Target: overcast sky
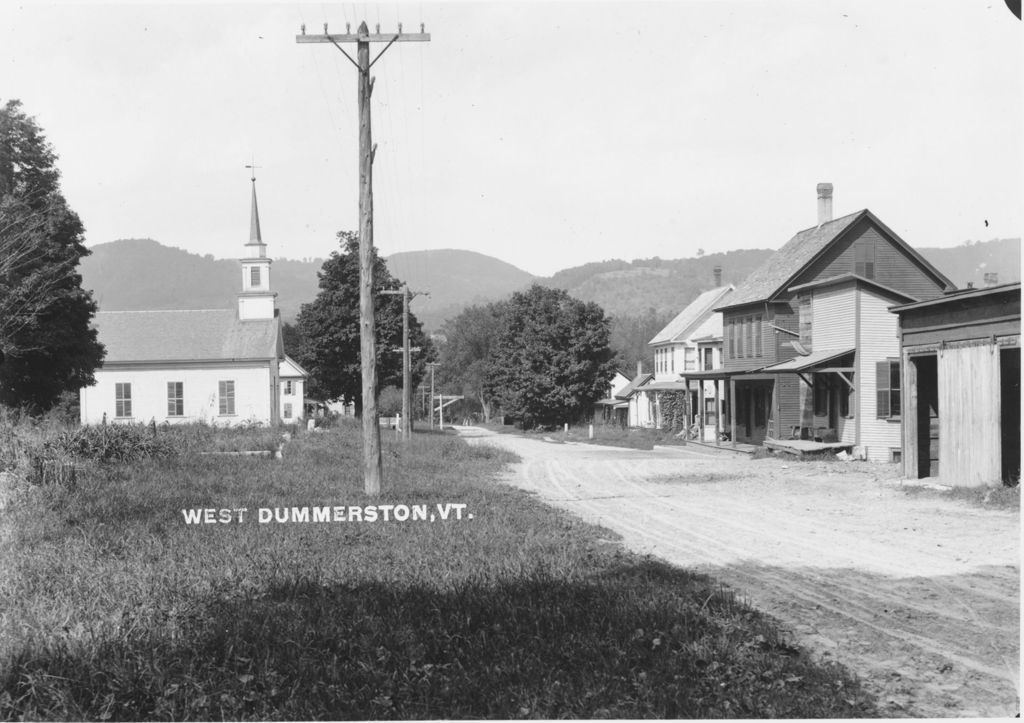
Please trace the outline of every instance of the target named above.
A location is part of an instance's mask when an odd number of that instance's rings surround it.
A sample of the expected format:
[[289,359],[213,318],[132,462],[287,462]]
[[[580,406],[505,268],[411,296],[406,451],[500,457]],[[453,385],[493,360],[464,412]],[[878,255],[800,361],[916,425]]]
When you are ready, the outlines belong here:
[[1002,0],[844,2],[825,0],[519,3],[125,5],[0,3],[0,101],[19,98],[58,151],[64,194],[85,223],[88,245],[137,236],[220,258],[238,257],[248,236],[250,159],[255,155],[263,235],[272,257],[324,257],[336,248],[335,231],[358,228],[356,71],[334,46],[295,43],[302,22],[310,33],[343,32],[346,21],[415,31],[424,22],[432,42],[394,44],[374,67],[373,130],[378,149],[375,166],[376,243],[382,253],[457,247],[493,255],[538,275],[603,258],[690,257],[698,251],[781,246],[793,233],[816,223],[815,184],[834,183],[836,216],[868,207],[913,246],[935,246],[1021,235],[1024,188],[1024,34]]

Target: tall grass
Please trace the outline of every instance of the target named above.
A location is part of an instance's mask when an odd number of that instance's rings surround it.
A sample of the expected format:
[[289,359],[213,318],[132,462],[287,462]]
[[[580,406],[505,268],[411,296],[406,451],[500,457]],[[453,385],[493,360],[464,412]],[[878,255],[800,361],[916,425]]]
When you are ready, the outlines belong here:
[[[375,504],[465,504],[463,520],[259,524],[255,508],[371,504],[361,493],[361,455],[356,428],[344,426],[326,433],[301,435],[289,443],[283,460],[190,455],[88,467],[74,487],[40,486],[2,514],[8,534],[0,539],[0,708],[0,718],[107,720],[648,717],[860,717],[874,712],[871,702],[842,668],[817,666],[786,641],[769,621],[709,579],[626,553],[602,531],[494,481],[510,454],[441,435],[415,435],[408,446],[384,437],[385,492]],[[249,508],[245,522],[186,525],[182,508]]]

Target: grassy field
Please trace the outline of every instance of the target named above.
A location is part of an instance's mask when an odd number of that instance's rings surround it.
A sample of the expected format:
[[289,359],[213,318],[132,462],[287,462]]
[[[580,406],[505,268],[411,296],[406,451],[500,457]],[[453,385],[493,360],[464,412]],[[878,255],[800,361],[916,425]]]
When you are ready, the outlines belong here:
[[[301,434],[286,445],[283,459],[173,454],[127,463],[86,464],[69,485],[19,485],[0,518],[0,719],[148,720],[153,719],[336,719],[746,717],[859,717],[875,715],[873,703],[840,666],[818,666],[781,637],[772,623],[706,578],[623,552],[605,530],[589,526],[494,481],[510,455],[439,434],[417,434],[407,449],[385,433],[386,491],[377,505],[423,505],[435,520],[260,523],[257,508],[342,507],[371,505],[362,494],[357,429],[343,427],[320,434]],[[182,509],[247,509],[242,522],[186,524]],[[461,504],[461,519],[439,517],[449,504]]]

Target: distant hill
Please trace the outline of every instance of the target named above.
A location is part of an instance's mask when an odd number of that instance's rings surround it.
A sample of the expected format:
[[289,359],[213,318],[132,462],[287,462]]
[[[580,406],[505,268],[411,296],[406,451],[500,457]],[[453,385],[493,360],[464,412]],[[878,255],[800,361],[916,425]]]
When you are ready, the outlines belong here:
[[[671,317],[713,283],[713,267],[722,266],[722,282],[738,284],[773,252],[766,249],[744,250],[710,254],[695,258],[667,260],[659,258],[594,262],[563,270],[547,278],[537,278],[512,265],[486,255],[470,251],[448,249],[399,253],[386,258],[391,273],[415,290],[430,291],[430,297],[416,297],[412,309],[428,331],[437,331],[445,320],[469,305],[504,298],[534,282],[567,290],[573,296],[600,304],[608,314],[625,319]],[[127,239],[96,245],[80,265],[84,288],[93,289],[102,310],[192,308],[232,308],[241,282],[237,260],[220,260],[161,245],[152,239]],[[1020,239],[999,239],[986,242],[969,242],[954,248],[923,248],[919,251],[959,286],[983,286],[985,272],[998,272],[1000,282],[1019,281],[1021,268]],[[284,320],[293,322],[302,303],[313,300],[318,290],[317,273],[324,260],[301,261],[274,259],[272,281]]]
[[538,280],[542,284],[563,289],[577,298],[598,303],[608,313],[614,316],[638,316],[647,314],[652,310],[659,315],[675,315],[702,292],[715,286],[713,268],[719,266],[722,270],[722,284],[738,284],[774,252],[765,249],[716,253],[695,258],[665,260],[657,257],[631,261],[614,260],[592,263],[560,271],[549,278]]
[[[124,239],[91,247],[92,254],[81,261],[80,268],[84,288],[92,289],[101,310],[190,309],[231,308],[237,303],[237,295],[241,285],[241,270],[237,260],[215,259],[210,255],[201,256],[176,248],[166,247],[151,239]],[[317,272],[323,260],[308,262],[275,259],[272,266],[272,286],[278,293],[278,306],[284,319],[290,321],[297,315],[301,303],[311,300],[317,292]]]
[[999,283],[1017,282],[1021,280],[1021,238],[997,239],[985,242],[969,241],[959,246],[950,248],[923,248],[918,251],[960,288],[966,288],[971,282],[976,287],[985,286],[985,273],[997,273]]
[[467,306],[507,297],[513,292],[527,287],[535,279],[532,275],[504,261],[473,251],[444,249],[396,253],[386,258],[388,268],[394,276],[408,284],[412,291],[429,291],[430,297],[416,297],[410,307],[427,330],[436,331],[446,319],[456,315]]

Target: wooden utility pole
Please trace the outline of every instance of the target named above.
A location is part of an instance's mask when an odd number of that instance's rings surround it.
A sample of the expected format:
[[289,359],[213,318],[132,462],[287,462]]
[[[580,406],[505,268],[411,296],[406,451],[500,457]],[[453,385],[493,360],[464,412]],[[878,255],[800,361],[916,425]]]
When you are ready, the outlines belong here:
[[409,326],[410,300],[419,295],[430,295],[426,292],[411,292],[406,284],[401,290],[382,290],[380,294],[391,295],[403,295],[403,385],[402,408],[402,435],[403,441],[411,441],[413,423],[412,414],[411,361],[410,330]]
[[434,370],[436,366],[440,366],[438,362],[432,362],[427,364],[430,368],[431,374],[430,403],[430,429],[434,429],[434,400],[435,396],[434,375]]
[[[304,24],[295,40],[299,43],[332,43],[359,70],[358,97],[360,154],[359,165],[360,192],[359,203],[360,292],[360,326],[361,348],[363,453],[364,463],[364,490],[367,495],[374,497],[380,495],[382,480],[382,468],[376,392],[376,360],[377,354],[374,334],[373,231],[372,165],[376,148],[372,144],[370,104],[373,82],[369,70],[394,42],[429,41],[431,36],[423,32],[422,23],[419,34],[404,34],[400,23],[397,33],[380,34],[379,24],[374,34],[369,33],[366,23],[362,21],[356,34],[351,34],[349,24],[344,34],[329,34],[325,22],[323,35],[306,35]],[[388,43],[371,62],[369,55],[370,45],[373,41]],[[353,59],[342,47],[341,43],[356,43],[357,59]]]

